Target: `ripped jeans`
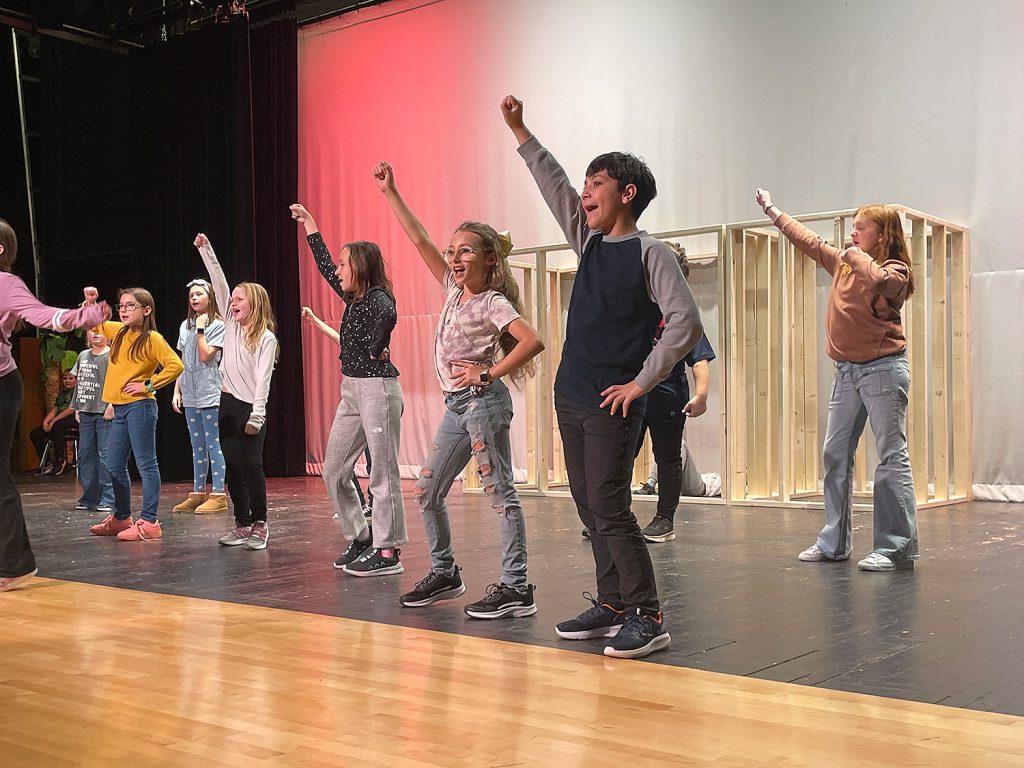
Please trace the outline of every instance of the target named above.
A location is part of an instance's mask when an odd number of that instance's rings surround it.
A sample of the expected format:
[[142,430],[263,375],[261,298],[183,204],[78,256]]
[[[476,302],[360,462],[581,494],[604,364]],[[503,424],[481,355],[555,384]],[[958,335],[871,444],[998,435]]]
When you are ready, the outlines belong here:
[[455,479],[468,463],[472,455],[476,458],[479,478],[499,522],[502,553],[501,584],[520,586],[527,584],[527,553],[525,524],[521,503],[514,485],[509,427],[513,412],[510,393],[502,382],[496,381],[486,387],[465,390],[445,395],[446,410],[437,431],[430,455],[423,466],[414,492],[422,511],[434,571],[451,572],[455,565],[450,524],[445,499]]

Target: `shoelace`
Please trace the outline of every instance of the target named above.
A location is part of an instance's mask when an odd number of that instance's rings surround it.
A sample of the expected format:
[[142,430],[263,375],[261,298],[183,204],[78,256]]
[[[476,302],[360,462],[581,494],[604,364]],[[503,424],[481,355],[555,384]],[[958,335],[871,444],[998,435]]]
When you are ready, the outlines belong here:
[[512,588],[506,586],[498,583],[492,583],[486,588],[484,598],[479,602],[484,603],[495,603],[500,601],[506,590],[512,590]]

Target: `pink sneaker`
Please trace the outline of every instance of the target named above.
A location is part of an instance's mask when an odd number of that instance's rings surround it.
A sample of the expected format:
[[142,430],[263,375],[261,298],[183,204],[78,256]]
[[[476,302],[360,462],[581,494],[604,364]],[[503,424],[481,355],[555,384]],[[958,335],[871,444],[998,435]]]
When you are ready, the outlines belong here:
[[37,574],[37,569],[23,575],[16,577],[6,577],[0,578],[0,592],[9,591],[23,586]]
[[159,522],[150,522],[140,518],[130,527],[117,534],[117,538],[122,541],[146,541],[158,539],[162,537],[162,530]]
[[109,515],[100,523],[90,527],[90,534],[98,536],[116,536],[133,525],[133,521],[130,517],[122,520],[117,519],[113,515]]

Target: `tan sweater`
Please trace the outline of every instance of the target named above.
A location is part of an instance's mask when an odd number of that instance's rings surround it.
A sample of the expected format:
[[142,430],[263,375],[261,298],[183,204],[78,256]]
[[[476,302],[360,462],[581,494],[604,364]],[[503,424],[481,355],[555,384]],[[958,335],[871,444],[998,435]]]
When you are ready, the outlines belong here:
[[[878,263],[866,253],[854,247],[844,250],[831,246],[815,233],[781,211],[772,221],[795,247],[821,265],[833,277],[826,313],[826,352],[832,360],[862,363],[905,350],[906,344],[900,311],[906,298],[910,275],[909,266],[895,259]],[[769,215],[778,211],[772,208]]]

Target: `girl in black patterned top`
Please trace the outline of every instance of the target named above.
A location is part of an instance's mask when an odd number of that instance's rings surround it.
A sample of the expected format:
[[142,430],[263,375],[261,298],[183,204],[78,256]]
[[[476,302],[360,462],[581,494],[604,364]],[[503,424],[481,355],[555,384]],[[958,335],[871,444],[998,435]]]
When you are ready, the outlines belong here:
[[[323,477],[349,545],[334,565],[355,577],[402,573],[399,545],[407,541],[398,458],[403,395],[397,378],[399,373],[389,358],[390,335],[397,321],[394,295],[378,245],[361,240],[342,247],[336,266],[313,218],[300,203],[290,206],[292,218],[304,226],[310,248],[322,276],[346,304],[339,332],[343,378],[340,401],[332,426],[325,455]],[[368,446],[373,458],[369,487],[374,499],[373,528],[366,521],[352,484],[355,461]]]

